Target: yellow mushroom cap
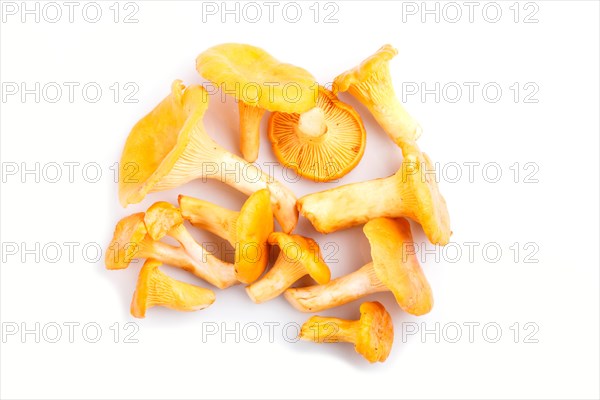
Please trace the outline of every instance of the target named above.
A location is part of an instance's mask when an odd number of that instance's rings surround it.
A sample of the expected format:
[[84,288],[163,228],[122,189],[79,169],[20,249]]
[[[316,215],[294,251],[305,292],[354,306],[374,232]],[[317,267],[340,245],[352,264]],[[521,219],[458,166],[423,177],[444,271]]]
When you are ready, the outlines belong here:
[[283,253],[284,257],[291,262],[299,262],[307,271],[310,276],[319,284],[325,284],[329,282],[330,278],[330,271],[327,265],[322,258],[319,246],[313,239],[297,235],[290,235],[280,232],[273,232],[269,237],[269,243],[273,245],[278,245]]
[[145,213],[144,221],[150,237],[155,240],[158,240],[165,236],[172,228],[182,224],[184,220],[179,209],[167,202],[160,201],[153,204]]
[[280,62],[262,49],[251,45],[234,43],[228,43],[212,47],[200,54],[196,60],[196,67],[199,74],[222,88],[227,93],[233,94],[235,98],[249,105],[261,107],[270,111],[295,112],[303,112],[315,106],[317,91],[317,85],[313,76],[307,71],[299,67]]
[[194,311],[203,309],[212,304],[215,300],[215,295],[213,291],[183,282],[178,281],[168,276],[159,270],[161,263],[153,259],[148,259],[144,264],[140,272],[131,305],[131,314],[135,317],[140,318],[144,318],[147,309],[158,305],[181,311]]
[[390,353],[393,343],[394,334],[393,323],[390,315],[382,304],[378,302],[366,302],[360,305],[360,325],[355,346],[356,351],[364,356],[369,362],[381,362],[385,361]]
[[250,195],[242,207],[236,223],[236,252],[235,265],[236,277],[242,282],[250,283],[257,279],[263,272],[267,265],[269,257],[268,244],[268,237],[274,230],[273,213],[270,198],[270,193],[268,189],[262,189]]
[[364,81],[371,75],[378,72],[383,68],[387,68],[387,63],[398,54],[398,51],[390,45],[386,44],[380,48],[377,52],[366,59],[357,66],[337,76],[334,81],[333,86],[334,92],[344,92],[348,90],[350,86]]
[[342,177],[352,170],[361,159],[364,153],[366,141],[366,135],[363,123],[359,115],[351,106],[340,101],[334,93],[320,86],[316,107],[302,114],[274,112],[270,117],[268,131],[274,153],[282,164],[292,169],[301,176],[320,182],[328,181]]
[[413,208],[414,215],[409,216],[419,222],[430,241],[437,244],[445,245],[449,242],[452,232],[450,226],[450,219],[445,199],[440,192],[435,177],[436,176],[430,172],[435,170],[432,162],[426,154],[419,151],[418,148],[406,145],[403,149],[405,156],[402,168],[397,172],[399,179],[404,180],[399,184],[412,186],[414,197],[416,204]]
[[[202,86],[194,85],[186,88],[180,80],[175,80],[172,85],[172,92],[148,114],[139,121],[132,129],[126,141],[120,163],[119,196],[120,201],[123,206],[141,201],[145,196],[159,181],[169,173],[192,138],[193,129],[197,129],[208,106],[208,95]],[[179,184],[186,183],[185,176]]]
[[130,215],[120,220],[116,225],[113,237],[105,256],[105,260],[106,268],[111,270],[127,268],[130,262],[135,256],[136,252],[139,250],[138,245],[146,236],[147,232],[144,222],[144,212]]
[[386,218],[376,218],[365,224],[363,230],[370,243],[374,269],[377,276],[393,293],[397,302],[404,311],[414,315],[421,315],[430,311],[433,305],[433,296],[428,282],[414,253],[414,245],[409,223],[405,218],[394,219]]

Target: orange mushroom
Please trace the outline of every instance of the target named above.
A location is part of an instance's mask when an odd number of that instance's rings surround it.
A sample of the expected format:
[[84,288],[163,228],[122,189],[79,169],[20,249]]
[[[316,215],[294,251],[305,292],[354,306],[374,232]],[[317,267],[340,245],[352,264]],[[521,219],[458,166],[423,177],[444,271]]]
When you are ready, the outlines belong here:
[[290,190],[254,165],[247,162],[222,148],[204,130],[203,117],[208,105],[208,93],[201,86],[193,85],[186,88],[181,81],[177,80],[172,83],[172,93],[168,96],[153,110],[136,124],[130,133],[123,150],[120,165],[119,196],[121,204],[125,206],[142,201],[148,193],[172,189],[196,179],[216,179],[231,186],[247,195],[262,189],[269,189],[275,216],[285,232],[291,232],[295,227],[298,216],[295,206],[296,198]]
[[183,224],[184,221],[179,209],[166,202],[156,202],[146,212],[144,220],[149,236],[155,240],[159,240],[168,234],[180,243],[192,259],[196,260],[196,264],[203,279],[215,286],[222,289],[229,287],[238,283],[234,271],[233,264],[222,261],[207,251],[204,247],[197,243]]
[[281,251],[274,265],[264,277],[245,288],[249,296],[255,303],[261,303],[274,298],[278,296],[299,279],[306,275],[310,275],[317,283],[322,284],[329,282],[330,272],[328,267],[322,258],[319,246],[313,239],[297,235],[290,235],[279,232],[273,232],[269,237],[269,243],[280,247]]
[[203,309],[211,305],[215,300],[215,295],[211,290],[195,286],[184,282],[178,281],[168,276],[159,270],[161,262],[153,259],[148,259],[140,271],[136,289],[134,293],[131,305],[131,314],[137,318],[144,318],[147,309],[156,306],[162,306],[180,311],[194,311]]
[[301,339],[313,341],[319,343],[348,342],[355,344],[355,351],[360,354],[371,363],[385,361],[390,353],[392,348],[394,335],[393,324],[391,317],[382,304],[378,302],[367,302],[360,305],[360,320],[352,321],[337,318],[314,316],[302,325],[300,335]]
[[268,189],[262,189],[249,196],[239,212],[226,209],[210,202],[182,195],[179,196],[178,200],[182,216],[195,226],[207,230],[228,241],[235,248],[235,259],[234,263],[236,278],[242,283],[250,283],[256,280],[264,271],[267,265],[269,257],[267,240],[274,228],[272,211]]
[[374,54],[363,61],[360,65],[341,74],[334,79],[333,88],[335,92],[339,91],[343,92],[348,91],[364,105],[366,106],[380,125],[392,140],[399,146],[403,143],[414,141],[420,137],[422,130],[419,124],[404,108],[395,94],[389,69],[389,61],[399,52],[390,45],[384,45]]
[[113,237],[109,245],[105,255],[105,262],[106,268],[110,270],[123,269],[127,268],[133,259],[146,258],[153,258],[163,263],[182,268],[196,273],[194,262],[185,251],[183,248],[170,245],[159,241],[155,241],[147,235],[147,231],[144,222],[144,213],[136,213],[121,219],[116,225]]
[[318,182],[325,182],[340,178],[352,170],[360,161],[364,153],[366,140],[365,129],[358,113],[350,106],[338,100],[337,96],[323,87],[319,87],[319,94],[316,107],[302,114],[274,112],[270,117],[268,133],[275,155],[282,164],[292,169],[299,175]]
[[324,285],[318,285],[302,288],[294,288],[286,290],[285,297],[294,307],[303,312],[315,312],[345,304],[349,302],[373,293],[391,291],[394,295],[399,306],[405,311],[414,315],[421,315],[430,311],[433,304],[433,299],[430,287],[415,255],[413,241],[409,223],[404,219],[377,218],[368,222],[364,227],[364,232],[370,242],[372,261],[354,272],[331,281]]
[[403,144],[404,161],[394,176],[364,182],[348,184],[324,191],[307,195],[298,200],[297,206],[301,214],[307,218],[319,232],[327,233],[361,224],[378,217],[407,217],[421,224],[426,235],[432,243],[443,245],[448,243],[451,235],[450,222],[445,199],[439,192],[432,163],[428,156],[420,151],[413,141],[413,144]]
[[200,75],[217,85],[226,93],[234,95],[238,102],[240,118],[241,150],[244,158],[249,162],[254,162],[258,156],[260,131],[259,133],[260,122],[265,110],[287,112],[303,112],[315,106],[317,85],[313,76],[304,69],[288,64],[282,63],[260,48],[246,44],[228,43],[215,46],[205,51],[198,56],[196,62],[196,68]]

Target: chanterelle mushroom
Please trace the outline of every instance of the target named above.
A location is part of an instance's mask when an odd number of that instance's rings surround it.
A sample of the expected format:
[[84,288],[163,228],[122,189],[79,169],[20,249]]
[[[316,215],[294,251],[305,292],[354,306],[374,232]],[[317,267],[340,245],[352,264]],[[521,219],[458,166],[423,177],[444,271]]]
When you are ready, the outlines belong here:
[[318,285],[302,288],[294,288],[286,290],[285,297],[294,307],[303,312],[315,312],[341,305],[373,293],[391,290],[402,310],[414,315],[421,315],[430,311],[433,304],[433,299],[430,287],[425,277],[415,254],[413,241],[409,223],[404,219],[377,218],[368,222],[364,227],[364,232],[370,242],[372,261],[351,274],[335,279],[324,285]]
[[228,43],[215,46],[201,53],[196,60],[196,68],[201,76],[219,86],[223,92],[234,95],[238,102],[240,117],[241,151],[244,158],[249,162],[254,162],[258,156],[259,144],[259,130],[260,122],[265,110],[291,113],[294,112],[301,113],[315,106],[317,94],[317,85],[313,76],[304,69],[288,64],[282,63],[260,48],[245,44]]
[[127,268],[133,259],[144,258],[153,258],[163,263],[182,268],[194,272],[196,269],[192,260],[183,248],[170,245],[159,241],[155,241],[147,235],[147,231],[144,222],[144,213],[136,213],[122,219],[117,223],[112,240],[108,247],[105,257],[105,262],[106,268],[110,270],[123,269]]
[[208,95],[205,89],[197,85],[186,87],[178,80],[172,84],[172,93],[163,100],[157,107],[135,125],[126,142],[120,162],[119,197],[123,206],[141,201],[147,193],[171,189],[198,178],[219,180],[248,195],[260,189],[269,189],[273,206],[274,214],[285,232],[291,232],[295,226],[298,217],[295,205],[296,199],[292,192],[260,169],[227,151],[210,138],[204,129],[203,116],[208,106]]
[[358,163],[363,155],[365,147],[365,129],[358,113],[350,106],[338,100],[337,96],[323,87],[319,87],[319,95],[316,107],[302,114],[290,114],[278,112],[272,113],[269,122],[268,134],[275,154],[282,164],[296,171],[299,175],[318,182],[324,182],[340,178],[352,170]]
[[208,282],[221,289],[229,287],[238,283],[235,277],[233,265],[219,259],[204,249],[204,247],[197,243],[183,224],[184,220],[179,209],[166,202],[156,202],[146,212],[144,219],[146,227],[151,238],[158,240],[167,235],[167,234],[179,242],[192,259],[196,260],[196,265],[201,268],[202,278]]
[[144,318],[147,309],[156,306],[162,306],[176,310],[183,311],[194,311],[203,309],[211,305],[215,300],[215,295],[211,290],[195,286],[184,282],[178,281],[168,276],[159,270],[161,263],[153,259],[148,259],[140,271],[136,289],[134,293],[131,305],[131,314],[137,318]]
[[347,91],[367,107],[379,124],[393,141],[399,145],[404,142],[417,140],[421,134],[421,128],[417,121],[405,110],[395,94],[389,69],[389,62],[398,52],[391,45],[384,45],[376,53],[369,57],[356,67],[341,74],[334,79],[333,87],[334,91]]
[[261,303],[276,297],[282,293],[296,281],[307,274],[311,276],[317,283],[322,284],[329,282],[330,272],[328,267],[322,258],[319,246],[313,239],[297,235],[290,235],[279,232],[273,232],[269,237],[269,244],[280,246],[280,253],[274,265],[262,279],[245,288],[249,296],[255,303]]
[[238,280],[244,283],[250,283],[256,280],[264,271],[268,262],[269,256],[267,239],[273,230],[273,217],[268,189],[262,189],[249,196],[239,212],[226,209],[210,202],[182,195],[179,196],[179,204],[182,216],[195,226],[213,233],[228,241],[235,248],[235,273]]
[[432,163],[426,154],[420,152],[414,144],[403,144],[404,160],[399,170],[390,177],[345,185],[324,191],[307,195],[298,200],[297,205],[300,213],[309,219],[318,232],[327,233],[364,223],[371,219],[379,217],[407,217],[421,224],[426,235],[432,243],[443,245],[447,244],[451,235],[450,222],[445,199],[439,192]]
[[390,353],[394,336],[393,323],[391,317],[382,304],[378,302],[367,302],[360,305],[360,320],[352,321],[337,318],[314,316],[302,325],[300,335],[301,339],[313,341],[319,343],[346,342],[353,343],[357,352],[370,362],[384,362]]

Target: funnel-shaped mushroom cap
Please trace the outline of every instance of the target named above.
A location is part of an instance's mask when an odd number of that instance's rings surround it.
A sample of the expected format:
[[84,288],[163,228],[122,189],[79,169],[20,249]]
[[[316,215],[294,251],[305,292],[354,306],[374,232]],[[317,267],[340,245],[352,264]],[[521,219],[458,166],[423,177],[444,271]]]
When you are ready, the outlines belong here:
[[398,54],[398,51],[390,45],[386,44],[380,48],[377,52],[366,59],[357,66],[339,75],[335,78],[333,87],[334,91],[338,91],[345,92],[353,85],[361,83],[368,79],[372,75],[378,73],[384,69],[387,71],[389,61]]
[[116,225],[113,237],[105,256],[106,269],[123,269],[127,268],[130,262],[135,256],[139,249],[138,246],[146,236],[147,232],[144,222],[144,213],[136,213],[121,219]]
[[382,304],[378,302],[366,302],[360,305],[360,325],[355,346],[356,351],[364,356],[369,362],[382,362],[386,360],[392,348],[394,335],[393,324],[391,317]]
[[309,275],[319,284],[325,284],[329,282],[330,278],[330,271],[327,265],[322,258],[319,246],[313,239],[297,235],[290,235],[279,232],[273,232],[269,237],[269,243],[273,245],[277,244],[283,254],[282,256],[289,262],[297,262],[304,266]]
[[158,240],[165,236],[171,229],[182,224],[184,220],[179,209],[167,202],[160,201],[153,204],[145,213],[144,221],[150,237],[155,240]]
[[433,305],[433,299],[431,289],[415,255],[413,239],[408,221],[402,218],[395,219],[383,218],[376,218],[365,224],[363,230],[370,243],[373,266],[378,279],[392,292],[401,308],[412,315],[421,315],[430,311]]
[[154,109],[134,126],[127,139],[120,162],[119,197],[123,206],[133,203],[139,203],[150,191],[159,190],[155,186],[160,182],[163,186],[161,190],[178,186],[198,177],[198,174],[186,174],[181,171],[173,171],[175,164],[195,135],[204,134],[201,122],[208,105],[208,95],[202,86],[195,85],[186,88],[180,80],[175,80],[172,85],[172,93],[168,96]]
[[144,318],[147,309],[156,306],[162,306],[181,311],[194,311],[206,308],[215,301],[215,295],[211,290],[199,287],[186,283],[178,281],[166,275],[159,270],[161,263],[152,259],[148,259],[142,268],[139,275],[136,289],[131,304],[131,314],[135,317],[140,318]]
[[338,100],[337,96],[323,87],[319,87],[319,94],[316,107],[302,114],[295,113],[291,114],[276,112],[271,115],[268,130],[274,153],[282,164],[296,171],[299,175],[319,182],[328,181],[342,177],[352,170],[358,163],[363,155],[366,141],[365,129],[358,113],[350,106]]
[[334,79],[333,87],[334,93],[347,91],[369,109],[379,124],[392,140],[399,145],[408,141],[413,141],[419,138],[422,132],[421,126],[404,108],[395,94],[389,67],[389,62],[398,52],[391,45],[384,45],[374,54],[369,57],[356,67],[341,74]]
[[313,76],[304,69],[288,64],[282,63],[260,48],[245,44],[229,43],[215,46],[201,53],[196,60],[196,68],[200,75],[218,85],[227,93],[234,94],[235,98],[249,105],[261,107],[270,111],[295,112],[303,112],[315,106],[317,94],[317,85]]
[[449,242],[452,232],[450,226],[450,219],[445,199],[439,191],[435,176],[431,171],[435,171],[432,161],[425,153],[421,153],[416,146],[408,146],[403,146],[403,151],[406,155],[402,167],[396,174],[396,178],[401,180],[400,185],[406,185],[411,187],[412,195],[407,197],[407,202],[413,201],[415,204],[408,208],[412,211],[412,215],[407,215],[412,219],[420,223],[425,233],[432,243],[437,243],[441,245],[445,245]]
[[252,194],[243,205],[236,223],[236,254],[235,265],[236,277],[242,282],[252,282],[258,278],[264,271],[267,265],[269,257],[268,245],[267,241],[274,228],[273,219],[273,214],[270,199],[270,193],[268,189],[263,189]]

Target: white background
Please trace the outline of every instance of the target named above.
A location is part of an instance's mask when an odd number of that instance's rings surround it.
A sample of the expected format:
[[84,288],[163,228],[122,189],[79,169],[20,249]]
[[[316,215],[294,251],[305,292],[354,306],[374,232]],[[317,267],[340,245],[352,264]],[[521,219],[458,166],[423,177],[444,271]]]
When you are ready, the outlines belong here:
[[[2,334],[0,392],[2,398],[138,398],[281,397],[482,398],[595,398],[599,397],[598,216],[599,3],[540,1],[526,9],[522,2],[516,24],[513,2],[497,2],[503,13],[497,24],[484,20],[481,2],[469,23],[468,8],[459,1],[462,19],[454,24],[451,8],[436,23],[435,16],[408,15],[401,2],[337,2],[336,23],[324,23],[323,3],[316,24],[310,2],[300,2],[302,17],[298,23],[287,23],[278,7],[270,24],[265,6],[259,23],[220,21],[220,14],[203,19],[202,2],[136,1],[138,23],[123,24],[124,10],[115,24],[110,2],[100,2],[104,14],[98,23],[85,22],[79,5],[70,24],[66,12],[57,24],[7,14],[0,28],[1,82],[80,83],[71,104],[66,91],[57,103],[10,95],[0,103],[2,171],[15,165],[79,162],[71,184],[65,167],[57,184],[19,173],[3,177],[1,200],[1,242],[45,246],[56,241],[64,254],[53,264],[54,253],[35,255],[3,254],[0,292],[2,329],[48,327],[38,344],[34,335]],[[246,42],[262,47],[281,60],[305,67],[324,84],[389,42],[401,51],[390,65],[399,97],[404,82],[435,84],[478,82],[471,103],[465,86],[460,101],[410,95],[405,106],[425,127],[420,145],[440,166],[479,162],[471,183],[464,165],[459,182],[440,181],[452,217],[453,241],[464,252],[457,262],[430,254],[421,262],[434,291],[435,309],[419,319],[402,313],[389,292],[369,298],[383,302],[395,321],[396,340],[387,363],[370,365],[347,344],[320,345],[286,341],[281,327],[287,323],[300,324],[310,316],[296,311],[281,297],[263,305],[252,304],[241,286],[217,293],[217,301],[209,309],[191,314],[152,308],[144,320],[134,320],[128,313],[140,263],[122,271],[106,271],[101,261],[87,262],[80,251],[85,243],[108,245],[116,222],[123,216],[140,211],[159,199],[174,202],[178,193],[194,195],[236,209],[245,197],[222,184],[194,182],[173,191],[149,195],[143,203],[122,210],[110,166],[117,162],[130,127],[168,93],[172,79],[181,78],[187,84],[202,82],[194,70],[196,54],[221,42]],[[366,153],[358,167],[339,182],[346,183],[390,175],[399,167],[401,155],[362,106],[345,93],[341,99],[357,107],[368,129]],[[304,219],[296,231],[314,237],[325,249],[334,278],[354,270],[370,260],[369,247],[360,227],[324,236],[316,233]],[[214,96],[205,121],[208,133],[226,148],[238,153],[237,108],[230,98],[224,103]],[[263,325],[259,343],[249,343],[256,330],[247,330],[237,344],[235,335],[201,337],[207,326],[235,329],[235,323]],[[122,91],[115,104],[110,85],[137,84],[136,103],[124,103]],[[302,181],[289,184],[298,196],[337,185]],[[96,104],[81,98],[82,85],[96,81],[104,91]],[[102,176],[96,184],[85,181],[80,167],[87,163],[100,164]],[[91,321],[103,329],[98,343],[87,343],[80,328]],[[504,90],[495,104],[482,97],[481,86],[494,81]],[[320,314],[357,318],[358,302]],[[503,252],[495,264],[482,256],[482,246],[494,242]],[[481,165],[497,162],[503,174],[497,183],[486,182],[496,174],[483,175]],[[259,165],[275,160],[265,135],[265,117]],[[137,322],[136,343],[124,343],[124,323]],[[537,84],[536,103],[524,103],[524,83]],[[536,183],[524,183],[527,162],[537,164]],[[164,267],[170,275],[203,286],[198,278]],[[51,322],[64,326],[58,343],[48,342],[54,335]],[[494,343],[495,330],[481,331],[486,322],[502,328],[502,336]],[[78,322],[73,342],[69,344],[67,322]],[[63,242],[79,242],[71,261]],[[440,323],[439,344],[434,334],[421,336],[422,328],[433,330]],[[267,322],[276,322],[273,344],[268,341]],[[464,242],[479,242],[470,261]],[[531,241],[539,250],[528,264],[524,258],[536,247],[524,248]],[[422,230],[413,223],[416,242],[426,242]],[[537,5],[536,23],[522,22]],[[471,344],[466,323],[478,323]],[[522,87],[516,102],[510,86],[517,82]],[[462,338],[452,344],[456,326],[462,326]],[[517,161],[521,172],[515,184],[512,166]],[[403,339],[404,327],[421,330]],[[120,336],[115,344],[113,324],[119,323]],[[207,234],[197,233],[199,240],[215,240]],[[275,177],[283,181],[284,171],[277,167]],[[517,241],[520,251],[517,256],[510,247]],[[525,341],[536,325],[540,329]],[[520,334],[515,343],[516,322]]]

